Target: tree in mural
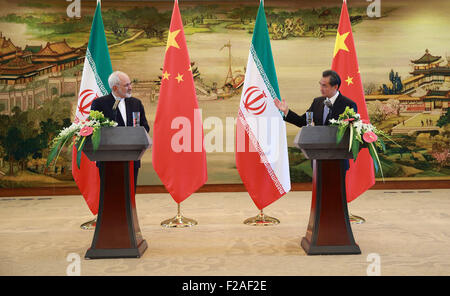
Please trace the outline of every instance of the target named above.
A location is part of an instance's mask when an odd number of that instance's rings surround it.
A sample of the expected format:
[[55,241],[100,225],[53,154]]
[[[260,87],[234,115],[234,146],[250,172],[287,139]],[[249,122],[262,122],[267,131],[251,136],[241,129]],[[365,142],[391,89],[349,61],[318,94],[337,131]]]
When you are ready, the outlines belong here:
[[257,10],[253,7],[246,6],[244,7],[240,7],[233,9],[230,13],[230,17],[239,19],[242,24],[248,23],[250,21],[254,20],[256,17]]
[[399,116],[401,108],[400,101],[398,100],[391,99],[384,103],[380,101],[371,102],[371,103],[367,105],[368,109],[369,116],[372,123],[377,124],[381,123],[383,121],[392,116]]
[[389,99],[386,104],[386,108],[385,108],[387,115],[394,115],[398,116],[400,115],[401,105],[399,100],[393,99]]
[[49,140],[54,137],[59,130],[66,126],[70,125],[70,103],[57,99],[45,102],[41,109],[23,111],[17,106],[12,109],[12,115],[0,115],[0,142],[2,154],[2,158],[9,164],[8,175],[14,175],[15,170],[22,171],[26,169],[28,160],[33,159],[42,158],[47,150]]
[[443,127],[448,124],[450,124],[450,108],[448,108],[446,113],[439,118],[436,125],[439,127]]
[[441,135],[436,135],[433,139],[432,150],[431,154],[436,161],[438,165],[437,171],[438,169],[438,172],[441,168],[445,166],[449,158],[450,154],[450,143],[449,138],[446,137]]
[[447,112],[441,116],[438,120],[436,125],[441,128],[440,134],[433,137],[432,150],[431,154],[433,158],[434,158],[438,165],[438,170],[447,165],[450,158],[450,109],[447,109]]
[[1,121],[0,142],[4,150],[4,158],[9,164],[9,169],[8,174],[10,175],[14,174],[14,166],[17,165],[20,170],[24,170],[26,163],[28,157],[35,154],[40,148],[40,143],[38,135],[38,130],[33,127],[34,122],[29,121],[28,112],[26,111],[22,112],[19,107],[15,106],[12,111],[13,112],[12,116],[2,116]]
[[132,25],[132,19],[130,19],[126,17],[124,12],[114,9],[108,9],[103,15],[104,23],[106,30],[113,32],[113,34],[119,37],[125,36],[128,31]]
[[395,72],[395,75],[393,69],[391,69],[391,71],[389,74],[389,80],[391,81],[392,87],[389,87],[385,84],[384,83],[382,87],[383,91],[383,94],[389,95],[390,94],[400,94],[403,89],[403,85],[401,79],[401,78],[398,74],[398,72]]

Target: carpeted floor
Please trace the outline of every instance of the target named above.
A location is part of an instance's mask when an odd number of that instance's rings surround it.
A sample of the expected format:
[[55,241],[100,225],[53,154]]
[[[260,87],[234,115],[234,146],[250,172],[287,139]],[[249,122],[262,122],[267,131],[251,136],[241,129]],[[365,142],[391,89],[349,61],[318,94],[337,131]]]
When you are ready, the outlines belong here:
[[265,213],[281,220],[280,225],[269,227],[256,227],[244,225],[243,220],[258,213],[247,193],[207,193],[195,194],[182,203],[182,213],[187,217],[196,219],[199,223],[196,227],[181,229],[168,229],[160,227],[160,222],[176,215],[176,204],[168,194],[146,194],[137,196],[138,217],[143,235],[150,246],[141,259],[120,259],[84,260],[84,255],[91,243],[94,231],[81,230],[78,226],[92,218],[81,196],[32,197],[0,198],[0,275],[64,275],[72,259],[68,260],[69,253],[81,256],[80,275],[311,275],[366,275],[371,268],[373,252],[379,257],[381,275],[450,275],[450,190],[370,190],[349,205],[350,212],[366,219],[366,223],[352,226],[355,238],[362,251],[362,255],[330,256],[307,256],[300,246],[300,241],[305,232],[309,216],[311,192],[291,192],[265,209]]

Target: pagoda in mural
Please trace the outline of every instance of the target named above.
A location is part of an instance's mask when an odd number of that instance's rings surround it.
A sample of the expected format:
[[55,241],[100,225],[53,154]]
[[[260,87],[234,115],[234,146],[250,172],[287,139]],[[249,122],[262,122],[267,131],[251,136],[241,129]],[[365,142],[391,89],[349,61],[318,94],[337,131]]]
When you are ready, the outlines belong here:
[[46,63],[54,65],[53,71],[56,72],[71,68],[79,64],[84,62],[84,57],[77,53],[77,49],[71,47],[67,44],[66,40],[62,40],[64,41],[52,43],[48,42],[45,47],[38,52],[33,54],[32,61],[35,64],[39,64]]
[[400,101],[401,107],[401,111],[407,113],[436,112],[445,113],[448,109],[450,98],[450,57],[446,57],[446,64],[441,56],[433,56],[427,48],[424,54],[419,58],[411,61],[413,69],[410,73],[412,76],[401,81],[402,85],[401,92],[394,94],[383,94],[380,90],[378,94],[365,95],[366,101],[385,101],[393,99]]
[[26,45],[24,49],[14,44],[10,38],[6,38],[0,31],[0,114],[4,114],[9,115],[16,106],[23,110],[38,108],[44,101],[62,95],[75,95],[79,86],[80,77],[63,77],[62,72],[83,63],[86,50],[86,47],[75,48],[70,46],[65,40],[58,42],[47,42],[46,46],[38,45]]
[[49,42],[44,46],[32,46],[26,45],[23,50],[14,44],[10,39],[6,39],[0,31],[0,84],[12,85],[30,83],[36,78],[45,74],[53,73],[57,73],[73,67],[84,62],[85,50],[78,48],[74,48],[68,45],[66,40],[51,43]]

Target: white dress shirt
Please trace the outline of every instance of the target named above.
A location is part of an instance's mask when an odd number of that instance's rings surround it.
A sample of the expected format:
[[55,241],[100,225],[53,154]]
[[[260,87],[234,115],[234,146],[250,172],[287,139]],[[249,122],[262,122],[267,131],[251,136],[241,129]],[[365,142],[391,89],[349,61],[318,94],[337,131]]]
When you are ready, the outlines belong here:
[[[326,121],[330,111],[329,107],[326,105],[324,106],[323,115],[323,123],[325,126]],[[327,98],[331,103],[333,105],[339,94],[339,91],[337,91],[335,95],[330,98]]]
[[336,100],[339,95],[339,91],[337,91],[335,95],[332,97],[328,99],[330,100],[332,104],[334,104]]

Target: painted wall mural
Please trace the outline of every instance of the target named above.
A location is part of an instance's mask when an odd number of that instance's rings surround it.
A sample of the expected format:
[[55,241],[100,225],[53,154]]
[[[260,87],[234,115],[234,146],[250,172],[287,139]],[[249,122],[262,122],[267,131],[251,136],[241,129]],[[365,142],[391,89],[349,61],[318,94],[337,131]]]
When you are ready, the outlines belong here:
[[[387,180],[450,179],[450,115],[448,107],[450,99],[450,37],[448,33],[450,1],[349,0],[348,4],[359,63],[371,122],[379,128],[389,133],[401,147],[387,143],[387,152],[380,154],[384,174]],[[74,116],[87,44],[96,1],[26,0],[0,0],[0,144],[0,187],[73,186],[70,152],[61,156],[54,167],[45,168],[49,140],[62,128],[69,125]],[[259,1],[186,1],[180,3],[198,99],[204,121],[205,139],[209,144],[207,154],[209,184],[241,183],[234,161],[234,130],[251,39]],[[304,112],[314,98],[320,95],[318,82],[324,69],[330,69],[341,5],[341,0],[275,1],[266,0],[265,5],[274,58],[281,94],[293,110]],[[173,1],[102,1],[102,12],[113,68],[128,73],[133,82],[133,95],[143,101],[151,125],[155,117],[167,35]],[[310,163],[292,143],[299,128],[287,124],[287,134],[292,182],[310,182],[312,173]],[[146,151],[137,184],[142,185],[161,184],[151,165],[151,151]]]

